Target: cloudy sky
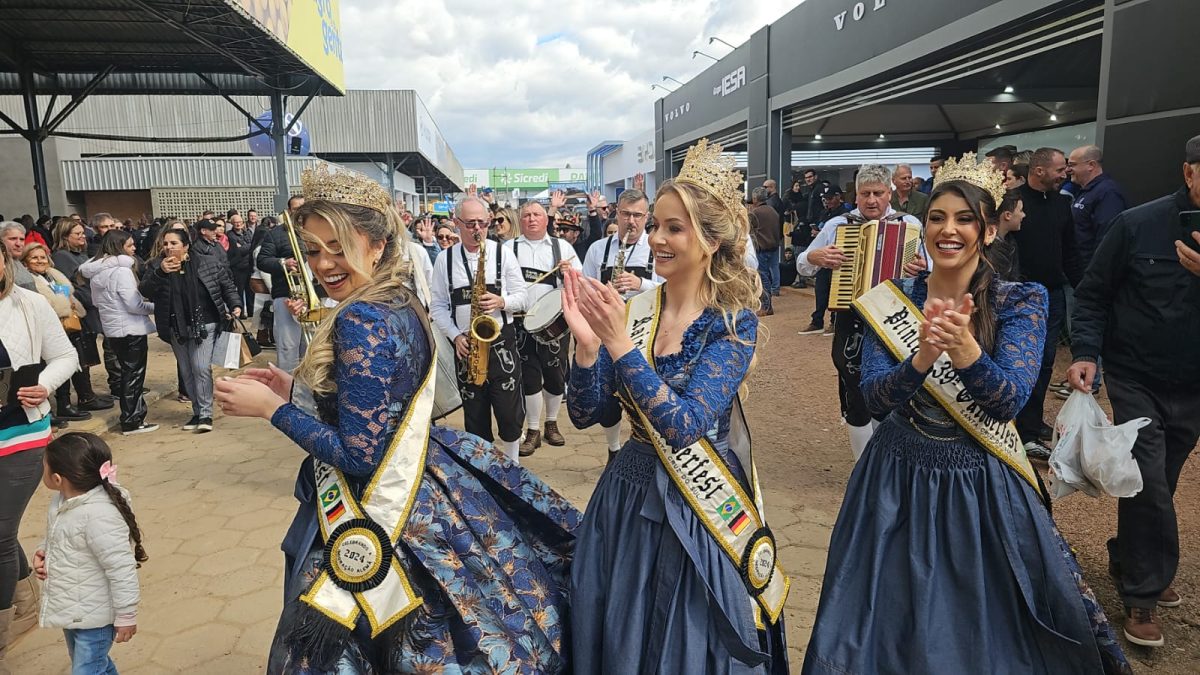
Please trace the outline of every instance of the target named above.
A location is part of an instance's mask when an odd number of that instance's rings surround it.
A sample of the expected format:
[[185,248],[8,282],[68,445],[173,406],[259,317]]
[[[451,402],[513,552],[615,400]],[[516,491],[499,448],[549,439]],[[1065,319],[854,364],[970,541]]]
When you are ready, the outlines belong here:
[[799,4],[799,0],[634,0],[469,2],[464,0],[340,0],[346,81],[352,89],[416,89],[464,167],[581,165],[588,150],[605,139],[625,140],[653,127],[653,103],[663,92],[649,88],[667,74],[684,82],[712,63],[703,57],[690,58],[696,48],[721,58],[730,48],[707,40],[712,35],[739,46],[755,31]]

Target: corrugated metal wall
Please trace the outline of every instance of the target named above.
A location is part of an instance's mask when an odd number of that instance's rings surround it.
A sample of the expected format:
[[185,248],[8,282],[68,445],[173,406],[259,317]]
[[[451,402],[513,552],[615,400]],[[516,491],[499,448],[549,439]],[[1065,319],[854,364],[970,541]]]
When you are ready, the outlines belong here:
[[[419,152],[417,106],[423,106],[412,90],[351,90],[343,97],[317,97],[304,112],[300,121],[309,128],[313,153],[387,153]],[[249,124],[239,112],[218,96],[94,96],[85,101],[59,128],[64,131],[163,137],[228,137],[247,133]],[[82,140],[81,153],[87,155],[122,154],[180,154],[191,155],[247,153],[247,141],[188,144]],[[448,148],[446,156],[439,164],[439,157],[426,157],[448,176],[461,176],[462,166]],[[0,110],[19,121],[25,120],[20,97],[0,95]],[[254,116],[269,108],[267,97],[236,96],[234,100]],[[292,97],[288,108],[295,112],[303,102],[303,97]],[[39,110],[44,114],[50,97],[39,97]],[[60,96],[55,110],[61,110],[68,100]]]
[[[273,187],[275,183],[273,158],[233,157],[151,157],[127,158],[90,158],[61,161],[64,189],[68,191],[101,191],[142,190],[162,188],[218,188]],[[300,173],[306,168],[322,164],[322,159],[291,157],[287,159],[288,185],[300,185]]]

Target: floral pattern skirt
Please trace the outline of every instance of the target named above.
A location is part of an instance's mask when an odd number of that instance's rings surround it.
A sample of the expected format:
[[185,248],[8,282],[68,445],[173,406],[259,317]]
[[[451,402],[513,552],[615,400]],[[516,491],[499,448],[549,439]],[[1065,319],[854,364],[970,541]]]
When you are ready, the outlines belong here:
[[[535,476],[510,461],[488,443],[468,434],[437,427],[432,430],[426,469],[414,506],[396,549],[402,564],[424,604],[373,641],[363,618],[333,671],[317,671],[289,654],[282,625],[273,642],[268,670],[272,673],[335,673],[339,675],[373,675],[379,673],[554,673],[568,670],[568,583],[576,529],[582,516],[570,503]],[[298,574],[288,580],[287,603],[294,604],[320,573],[322,547],[315,541]]]

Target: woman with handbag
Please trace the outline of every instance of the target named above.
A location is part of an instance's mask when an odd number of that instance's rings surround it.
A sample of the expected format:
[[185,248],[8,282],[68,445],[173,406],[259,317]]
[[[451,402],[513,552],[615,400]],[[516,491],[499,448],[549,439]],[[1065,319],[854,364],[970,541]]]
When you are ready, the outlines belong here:
[[143,395],[148,355],[148,334],[155,332],[155,326],[150,317],[154,312],[154,305],[145,301],[137,289],[135,243],[131,234],[123,230],[110,230],[101,241],[101,247],[96,257],[79,267],[78,273],[90,282],[93,304],[101,320],[103,332],[119,364],[119,378],[116,391],[120,392],[120,426],[123,436],[155,431],[159,425],[144,422],[148,411]]
[[87,250],[88,242],[84,225],[80,220],[62,219],[55,228],[51,258],[54,268],[73,285],[74,297],[85,311],[80,314],[82,330],[75,334],[67,333],[79,355],[80,371],[63,385],[68,393],[70,385],[74,384],[78,400],[77,407],[82,411],[100,411],[114,408],[114,397],[95,393],[90,380],[90,367],[100,365],[101,361],[96,339],[102,330],[99,317],[92,304],[90,291],[86,281],[76,276],[77,268],[88,260]]
[[36,624],[39,608],[37,582],[33,579],[32,568],[18,541],[18,529],[24,512],[42,477],[44,448],[52,436],[49,393],[65,382],[78,367],[78,358],[53,310],[38,294],[15,284],[17,264],[4,246],[0,246],[0,353],[0,382],[4,393],[0,398],[0,674],[13,672],[6,664],[5,653],[16,638]]
[[[69,280],[54,268],[49,249],[41,243],[31,243],[26,245],[22,253],[21,262],[33,276],[37,290],[50,303],[78,354],[80,350],[77,340],[82,330],[81,318],[86,315],[86,311],[74,294],[74,289]],[[87,372],[79,371],[56,390],[55,422],[62,428],[70,421],[83,421],[91,418],[90,412],[80,410],[71,404],[70,387],[72,381],[76,382],[77,390],[81,390],[82,380],[87,379]]]
[[183,371],[184,380],[191,397],[193,416],[182,429],[208,432],[213,430],[213,382],[211,364],[220,327],[228,316],[240,317],[242,313],[242,300],[226,264],[211,255],[189,255],[191,240],[186,230],[172,229],[164,233],[161,255],[150,260],[147,265],[148,272],[139,287],[142,294],[154,302],[156,321],[160,336],[168,340]]

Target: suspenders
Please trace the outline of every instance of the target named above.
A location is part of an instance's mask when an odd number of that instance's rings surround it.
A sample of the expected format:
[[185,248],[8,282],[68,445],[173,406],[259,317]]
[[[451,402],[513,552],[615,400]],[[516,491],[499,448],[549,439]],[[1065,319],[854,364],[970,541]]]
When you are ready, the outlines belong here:
[[[636,247],[638,242],[631,244],[627,252],[627,262],[625,271],[634,274],[639,277],[648,280],[652,279],[653,273],[653,269],[654,257],[648,253],[647,265],[639,267],[628,265],[628,257]],[[600,274],[600,280],[603,284],[611,281],[612,266],[609,265],[609,258],[612,248],[614,238],[610,236],[607,240],[601,265]]]
[[[527,283],[531,283],[550,270],[542,270],[531,267],[526,267],[522,266],[521,269],[523,278]],[[557,270],[561,260],[561,255],[559,238],[547,235],[552,245],[553,269]],[[547,279],[540,282],[556,288],[562,271],[558,271]],[[520,238],[513,240],[513,252],[520,267],[519,249]]]

